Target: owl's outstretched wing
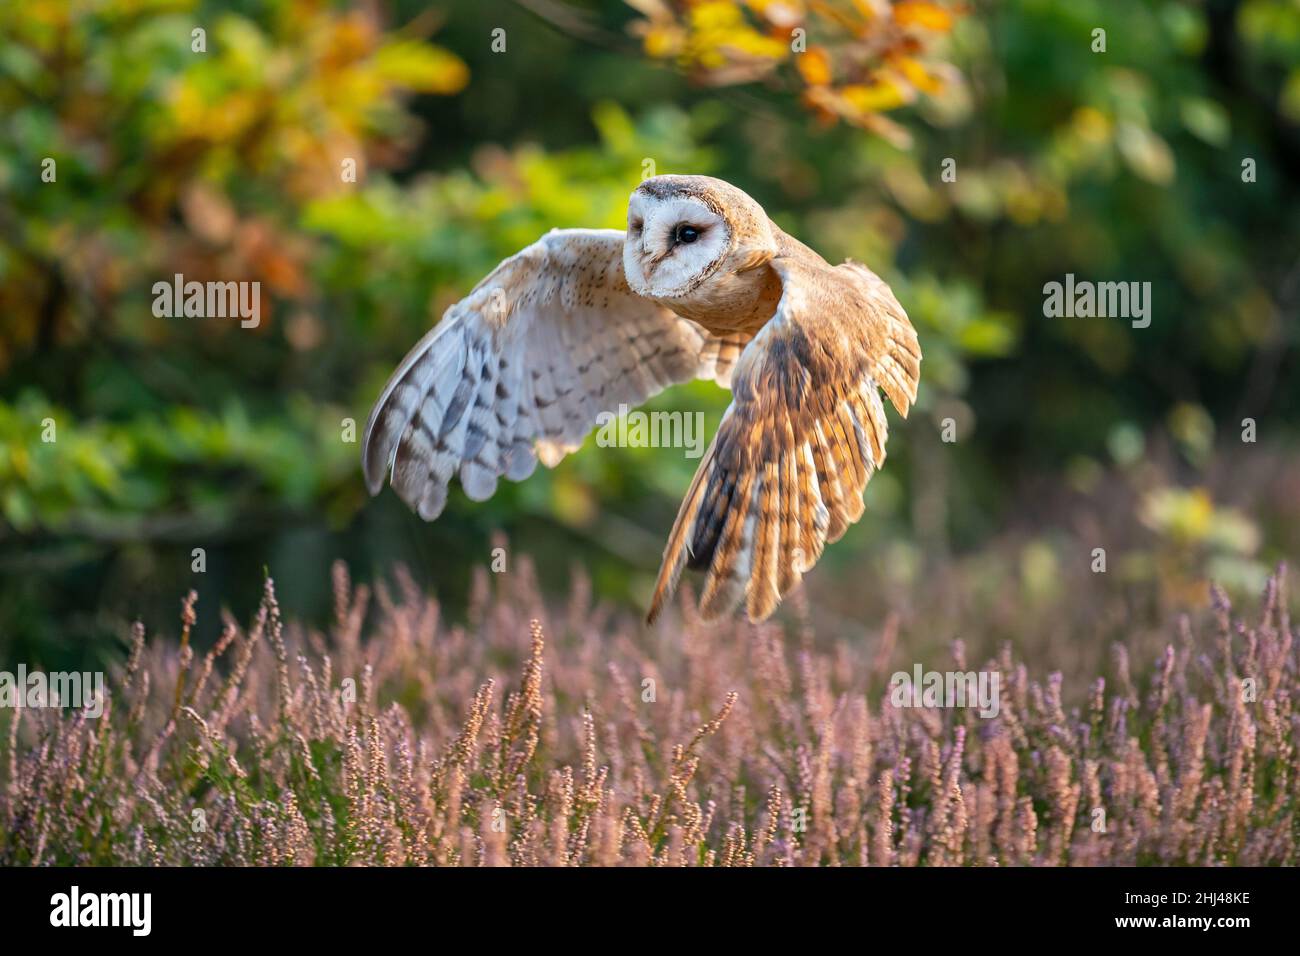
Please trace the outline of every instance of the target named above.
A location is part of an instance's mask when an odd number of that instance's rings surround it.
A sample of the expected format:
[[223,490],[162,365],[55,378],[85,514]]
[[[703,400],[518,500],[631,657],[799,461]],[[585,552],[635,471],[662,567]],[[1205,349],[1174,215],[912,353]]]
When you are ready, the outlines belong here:
[[556,230],[502,263],[463,299],[448,309],[439,323],[411,350],[387,383],[369,418],[362,453],[367,488],[376,495],[390,469],[393,488],[424,520],[433,520],[444,510],[450,478],[457,473],[468,497],[482,501],[494,494],[499,476],[521,481],[533,472],[538,456],[550,467],[579,446],[602,412],[617,413],[620,405],[635,406],[668,386],[695,378],[714,378],[725,386],[744,341],[718,338],[628,288],[622,265],[623,232],[614,230]]
[[706,620],[726,614],[744,598],[748,617],[757,621],[769,616],[782,598],[818,560],[827,542],[836,541],[863,512],[862,494],[870,475],[884,462],[887,426],[880,388],[904,417],[916,396],[921,355],[917,335],[887,284],[857,263],[831,267],[808,249],[790,240],[787,251],[770,262],[784,284],[777,312],[742,352],[733,377],[733,399],[683,501],[667,546],[647,620],[654,621],[674,589],[684,566],[707,570],[699,607]]

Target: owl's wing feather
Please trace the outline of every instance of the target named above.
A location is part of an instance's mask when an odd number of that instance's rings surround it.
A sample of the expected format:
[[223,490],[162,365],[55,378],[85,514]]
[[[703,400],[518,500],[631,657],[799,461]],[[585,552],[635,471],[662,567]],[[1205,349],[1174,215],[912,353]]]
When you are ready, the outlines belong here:
[[827,542],[836,541],[863,513],[862,495],[869,477],[884,462],[887,427],[880,389],[904,417],[916,396],[921,355],[916,333],[887,285],[865,267],[852,263],[831,267],[804,247],[794,243],[771,263],[783,282],[783,293],[775,314],[744,349],[733,372],[733,401],[700,465],[670,535],[648,619],[657,618],[686,566],[707,571],[699,606],[705,619],[722,616],[743,600],[750,619],[764,620],[819,558]]
[[451,476],[458,475],[466,495],[476,501],[491,497],[501,476],[518,481],[531,474],[539,457],[549,467],[578,448],[602,412],[617,413],[621,404],[632,408],[668,386],[695,378],[713,378],[726,385],[747,337],[719,337],[628,289],[622,265],[623,232],[615,230],[556,230],[502,263],[446,314],[410,352],[391,377],[369,417],[362,453],[367,488],[376,495],[390,469],[393,488],[425,520],[434,520],[444,508]]

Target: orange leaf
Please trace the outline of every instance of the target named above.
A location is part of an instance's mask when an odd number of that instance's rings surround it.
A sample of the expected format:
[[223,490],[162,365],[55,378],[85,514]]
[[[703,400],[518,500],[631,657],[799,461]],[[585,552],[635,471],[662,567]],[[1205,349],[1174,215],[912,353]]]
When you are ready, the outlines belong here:
[[953,16],[949,10],[928,0],[902,0],[893,7],[894,20],[900,27],[915,26],[934,31],[947,32],[952,28]]
[[822,86],[828,84],[832,80],[831,60],[825,49],[820,47],[814,47],[808,49],[802,54],[795,58],[797,67],[804,81],[811,86]]

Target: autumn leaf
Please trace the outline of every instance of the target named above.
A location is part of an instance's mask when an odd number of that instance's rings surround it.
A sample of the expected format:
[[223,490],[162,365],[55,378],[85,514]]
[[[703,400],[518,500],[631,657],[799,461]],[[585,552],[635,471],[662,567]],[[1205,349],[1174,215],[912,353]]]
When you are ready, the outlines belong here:
[[881,112],[896,108],[907,102],[907,97],[903,87],[888,78],[884,78],[869,84],[855,84],[843,87],[840,91],[840,95],[852,108],[861,112]]
[[378,76],[389,82],[419,92],[447,95],[458,92],[468,83],[468,70],[463,61],[446,50],[419,41],[400,41],[385,45],[376,54],[374,64]]
[[813,86],[821,86],[829,84],[832,79],[832,71],[830,58],[826,51],[819,47],[809,48],[803,55],[796,58],[796,65],[801,75],[806,83]]
[[949,32],[953,24],[953,14],[946,8],[927,0],[902,0],[892,7],[895,22],[902,27],[914,26],[937,32]]
[[891,59],[890,64],[898,70],[909,84],[921,92],[933,95],[940,93],[944,87],[943,80],[932,72],[923,64],[911,57],[905,56],[899,56]]
[[[910,137],[895,123],[870,117],[911,103],[918,94],[938,95],[952,69],[942,62],[933,67],[921,62],[931,42],[923,33],[947,33],[964,6],[943,6],[933,0],[906,0],[892,5],[886,0],[855,0],[850,4],[811,0],[627,0],[643,17],[628,28],[641,39],[648,56],[675,60],[699,83],[715,86],[786,80],[801,90],[800,101],[824,122],[844,121],[901,145]],[[817,44],[806,48],[793,40],[817,36]],[[786,61],[793,61],[794,70],[786,72]]]

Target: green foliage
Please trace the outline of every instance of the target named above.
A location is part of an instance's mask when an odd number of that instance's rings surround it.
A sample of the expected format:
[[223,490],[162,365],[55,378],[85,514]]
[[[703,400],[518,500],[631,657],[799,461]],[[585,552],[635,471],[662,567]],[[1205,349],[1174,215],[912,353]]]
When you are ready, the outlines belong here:
[[[268,498],[289,508],[307,510],[319,501],[331,484],[345,481],[355,463],[330,423],[312,418],[322,411],[301,400],[292,401],[281,418],[252,422],[242,406],[233,400],[218,414],[182,406],[124,421],[83,421],[26,391],[12,408],[0,405],[0,478],[4,479],[3,517],[19,532],[81,533],[117,541],[146,537],[179,518],[180,527],[222,527]],[[42,436],[42,422],[52,423],[48,441]]]

